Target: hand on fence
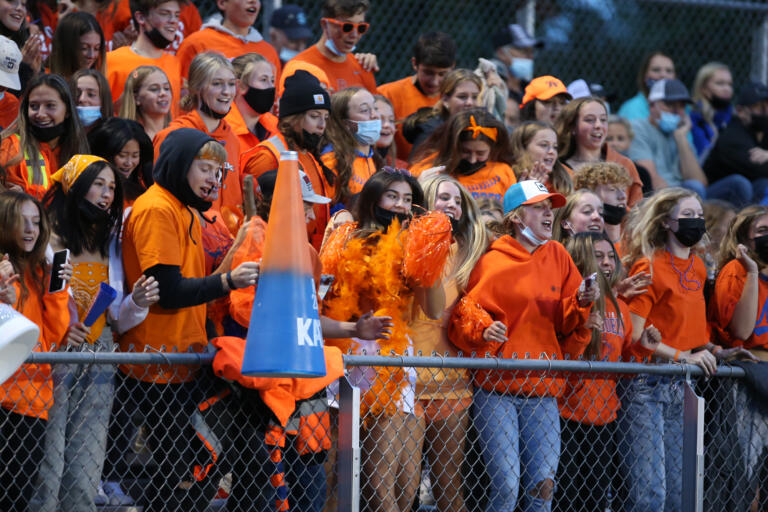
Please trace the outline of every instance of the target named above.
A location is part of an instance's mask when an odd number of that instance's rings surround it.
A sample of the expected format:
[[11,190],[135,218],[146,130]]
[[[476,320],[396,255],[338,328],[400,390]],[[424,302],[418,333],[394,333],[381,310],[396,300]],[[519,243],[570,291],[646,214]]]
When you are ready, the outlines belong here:
[[356,323],[356,337],[363,340],[389,339],[394,324],[391,316],[373,316],[373,312],[369,311],[360,317]]
[[684,358],[685,361],[692,363],[700,367],[703,371],[706,377],[709,377],[715,373],[716,373],[717,363],[715,356],[707,350],[705,349],[695,352],[693,352]]
[[499,321],[495,321],[483,331],[483,339],[487,341],[493,341],[503,343],[507,341],[506,333],[507,329],[503,323]]
[[741,347],[732,347],[734,348],[723,349],[715,351],[714,354],[715,358],[719,361],[742,360],[747,360],[757,362],[761,361],[749,351]]
[[661,341],[662,337],[660,332],[654,325],[650,325],[644,329],[644,330],[639,341],[642,346],[647,349],[654,352],[659,345]]

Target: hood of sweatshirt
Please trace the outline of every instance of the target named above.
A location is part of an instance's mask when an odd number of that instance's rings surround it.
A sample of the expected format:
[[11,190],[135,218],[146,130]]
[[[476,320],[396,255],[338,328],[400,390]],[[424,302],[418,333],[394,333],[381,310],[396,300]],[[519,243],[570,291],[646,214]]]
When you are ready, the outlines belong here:
[[248,33],[244,36],[239,35],[234,33],[225,27],[223,25],[223,17],[221,13],[217,13],[209,17],[207,21],[202,25],[201,29],[211,28],[231,36],[245,43],[251,42],[255,43],[263,40],[263,38],[259,31],[252,27],[250,27]]
[[[505,235],[494,241],[489,248],[489,252],[493,251],[511,258],[516,261],[524,262],[532,259],[534,254],[530,252],[513,237],[509,235]],[[536,252],[552,242],[550,241],[539,247],[535,252]]]
[[153,169],[153,177],[155,182],[170,192],[183,204],[203,212],[209,209],[213,203],[204,200],[195,194],[189,185],[187,175],[195,157],[204,144],[215,139],[199,130],[188,128],[180,128],[170,132],[166,138],[161,144],[159,154]]

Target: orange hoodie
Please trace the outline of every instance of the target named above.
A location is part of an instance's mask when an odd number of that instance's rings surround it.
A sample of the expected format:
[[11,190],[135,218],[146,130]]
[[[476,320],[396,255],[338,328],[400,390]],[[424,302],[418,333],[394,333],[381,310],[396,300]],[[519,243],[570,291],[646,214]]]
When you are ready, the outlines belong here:
[[[41,296],[28,271],[25,276],[25,285],[29,294],[21,305],[21,286],[19,282],[14,283],[17,299],[14,308],[40,328],[40,336],[34,352],[49,352],[53,345],[61,343],[70,324],[70,314],[68,309],[69,297],[67,288],[55,293],[45,293]],[[4,409],[27,416],[48,420],[48,410],[53,403],[51,372],[49,364],[25,364],[11,377],[0,386],[0,402]]]
[[[592,306],[580,307],[577,298],[578,288],[582,281],[582,277],[565,248],[557,242],[549,241],[531,253],[512,237],[507,234],[493,242],[488,252],[481,258],[470,276],[466,294],[454,309],[449,324],[449,337],[456,346],[467,354],[475,352],[482,358],[487,353],[499,358],[539,358],[542,353],[551,358],[563,359],[560,339],[570,335],[581,341],[581,353],[589,342],[591,331],[582,328]],[[564,378],[547,376],[543,373],[480,370],[475,372],[475,384],[485,389],[505,393],[533,396],[560,396],[564,385]],[[483,332],[495,320],[507,325],[507,341],[503,343],[484,341]]]
[[156,134],[153,141],[154,149],[154,157],[156,161],[160,151],[160,146],[170,132],[176,129],[186,127],[197,129],[209,135],[223,144],[227,152],[227,159],[232,168],[226,175],[224,183],[217,200],[213,202],[212,209],[223,211],[224,206],[234,210],[241,208],[243,201],[239,166],[240,152],[240,147],[238,139],[227,122],[223,118],[213,132],[209,132],[197,110],[192,111],[173,120],[169,126]]

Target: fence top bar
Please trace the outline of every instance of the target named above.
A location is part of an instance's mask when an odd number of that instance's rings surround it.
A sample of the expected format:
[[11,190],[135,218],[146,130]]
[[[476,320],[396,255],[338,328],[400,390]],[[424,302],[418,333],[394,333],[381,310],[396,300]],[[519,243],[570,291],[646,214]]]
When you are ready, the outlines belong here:
[[742,0],[641,0],[642,3],[650,3],[705,8],[718,8],[732,10],[764,12],[768,12],[768,5],[761,3],[755,3]]
[[[572,360],[472,358],[456,357],[413,356],[343,355],[345,367],[371,366],[445,368],[532,371],[555,371],[597,373],[642,374],[677,376],[703,376],[702,370],[697,366],[689,364],[649,364],[625,362],[612,362]],[[25,362],[40,364],[155,364],[178,365],[211,365],[215,353],[97,352],[33,352]],[[722,377],[745,377],[742,368],[720,365],[715,376]]]

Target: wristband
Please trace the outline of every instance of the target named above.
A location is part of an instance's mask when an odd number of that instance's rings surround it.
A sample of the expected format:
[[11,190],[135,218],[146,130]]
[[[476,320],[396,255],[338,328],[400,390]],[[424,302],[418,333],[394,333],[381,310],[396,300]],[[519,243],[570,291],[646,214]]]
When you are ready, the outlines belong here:
[[234,282],[231,275],[231,271],[226,273],[226,278],[228,286],[229,286],[230,290],[235,290],[238,288],[237,287]]
[[678,349],[674,355],[673,360],[674,362],[678,362],[679,360],[679,358],[681,351],[679,350]]

